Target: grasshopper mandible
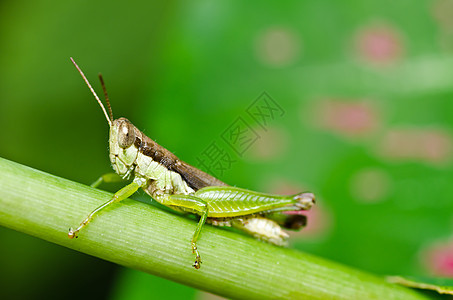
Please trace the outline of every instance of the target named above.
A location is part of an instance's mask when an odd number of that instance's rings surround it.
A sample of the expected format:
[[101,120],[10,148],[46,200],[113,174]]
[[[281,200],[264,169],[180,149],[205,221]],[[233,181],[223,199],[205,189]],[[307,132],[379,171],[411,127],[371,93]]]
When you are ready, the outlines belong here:
[[[218,226],[231,226],[239,229],[257,238],[276,245],[284,245],[288,235],[281,228],[297,230],[306,225],[306,217],[298,212],[310,209],[316,200],[312,193],[306,192],[288,196],[266,194],[230,186],[210,175],[182,161],[172,153],[152,140],[135,127],[130,121],[125,118],[113,119],[113,114],[102,76],[99,76],[103,88],[109,114],[86,77],[74,60],[70,58],[102,109],[110,128],[109,139],[110,161],[115,172],[123,179],[133,179],[132,182],[114,194],[113,198],[92,211],[81,223],[77,229],[69,229],[68,237],[72,239],[101,211],[108,206],[126,199],[141,188],[155,200],[164,205],[176,211],[196,214],[201,216],[191,241],[192,251],[196,258],[193,267],[200,269],[201,260],[197,245],[198,238],[205,222]],[[97,186],[103,181],[108,181],[112,177],[107,174],[96,181],[92,186]],[[283,212],[294,212],[287,215]]]

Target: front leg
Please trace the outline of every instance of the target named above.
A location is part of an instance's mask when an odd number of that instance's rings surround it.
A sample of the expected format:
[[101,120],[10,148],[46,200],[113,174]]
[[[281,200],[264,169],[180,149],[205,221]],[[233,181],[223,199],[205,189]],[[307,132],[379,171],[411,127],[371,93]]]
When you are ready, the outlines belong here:
[[196,229],[193,235],[192,240],[192,252],[197,255],[193,266],[195,269],[199,269],[201,265],[201,260],[200,255],[198,251],[196,243],[203,226],[207,220],[208,210],[207,203],[200,198],[188,195],[179,195],[166,195],[162,200],[161,204],[168,206],[174,206],[183,210],[190,211],[195,213],[201,216]]
[[114,194],[113,198],[106,202],[91,212],[80,224],[75,230],[71,228],[69,229],[68,236],[70,239],[77,238],[79,231],[82,229],[96,216],[105,208],[114,203],[116,203],[128,198],[130,196],[135,193],[138,189],[146,184],[146,180],[140,177],[136,177],[133,182],[123,188]]

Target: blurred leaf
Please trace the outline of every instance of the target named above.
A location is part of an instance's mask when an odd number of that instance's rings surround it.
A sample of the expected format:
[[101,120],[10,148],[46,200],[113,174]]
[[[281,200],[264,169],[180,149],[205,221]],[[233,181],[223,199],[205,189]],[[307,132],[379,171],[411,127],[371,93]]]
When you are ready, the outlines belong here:
[[416,289],[431,290],[435,291],[440,294],[446,294],[453,295],[453,279],[439,278],[415,277],[408,277],[392,276],[387,278],[389,282],[400,284],[404,286],[414,288]]

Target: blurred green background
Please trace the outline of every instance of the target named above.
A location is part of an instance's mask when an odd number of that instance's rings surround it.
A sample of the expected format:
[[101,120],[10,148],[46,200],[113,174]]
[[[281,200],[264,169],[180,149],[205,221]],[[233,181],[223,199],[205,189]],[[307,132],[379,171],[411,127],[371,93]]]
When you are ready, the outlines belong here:
[[[453,79],[453,1],[302,1],[270,2],[194,1],[135,1],[113,3],[109,1],[0,1],[0,156],[69,179],[88,184],[104,173],[111,171],[108,158],[108,127],[100,109],[69,60],[73,55],[98,92],[102,93],[96,74],[103,73],[116,117],[125,116],[149,136],[184,160],[197,166],[213,142],[234,161],[222,172],[215,163],[207,166],[226,183],[267,192],[289,193],[304,190],[316,192],[318,205],[309,214],[309,227],[291,237],[292,247],[377,274],[427,275],[453,277],[452,157]],[[53,297],[113,299],[174,298],[209,299],[213,296],[149,275],[118,266],[0,227],[0,299]],[[240,117],[257,139],[239,156],[223,138],[228,129]],[[266,116],[266,125],[246,111],[264,91],[285,113]],[[115,187],[104,185],[105,189],[113,191]]]

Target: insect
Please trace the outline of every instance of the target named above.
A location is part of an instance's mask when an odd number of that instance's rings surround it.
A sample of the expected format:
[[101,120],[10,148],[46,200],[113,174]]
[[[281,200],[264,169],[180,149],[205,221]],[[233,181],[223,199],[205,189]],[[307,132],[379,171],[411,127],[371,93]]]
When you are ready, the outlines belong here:
[[[78,236],[79,232],[96,216],[106,207],[124,200],[141,188],[155,200],[164,205],[176,211],[195,214],[201,216],[192,238],[191,245],[192,251],[195,256],[193,267],[198,270],[202,263],[197,246],[197,241],[203,226],[206,222],[218,226],[231,226],[239,229],[259,239],[277,245],[285,245],[288,235],[281,228],[297,230],[306,225],[306,217],[299,212],[312,208],[315,201],[313,193],[306,192],[288,196],[261,193],[230,186],[216,178],[182,161],[172,153],[152,140],[135,127],[130,121],[125,118],[114,119],[104,82],[101,75],[99,75],[109,113],[107,111],[86,77],[74,60],[70,58],[102,109],[110,128],[109,133],[109,155],[112,166],[116,173],[123,179],[132,179],[132,182],[114,194],[112,199],[93,210],[80,224],[76,229],[70,228],[68,235],[71,239]],[[97,186],[103,181],[111,181],[114,177],[107,173],[91,186]]]

